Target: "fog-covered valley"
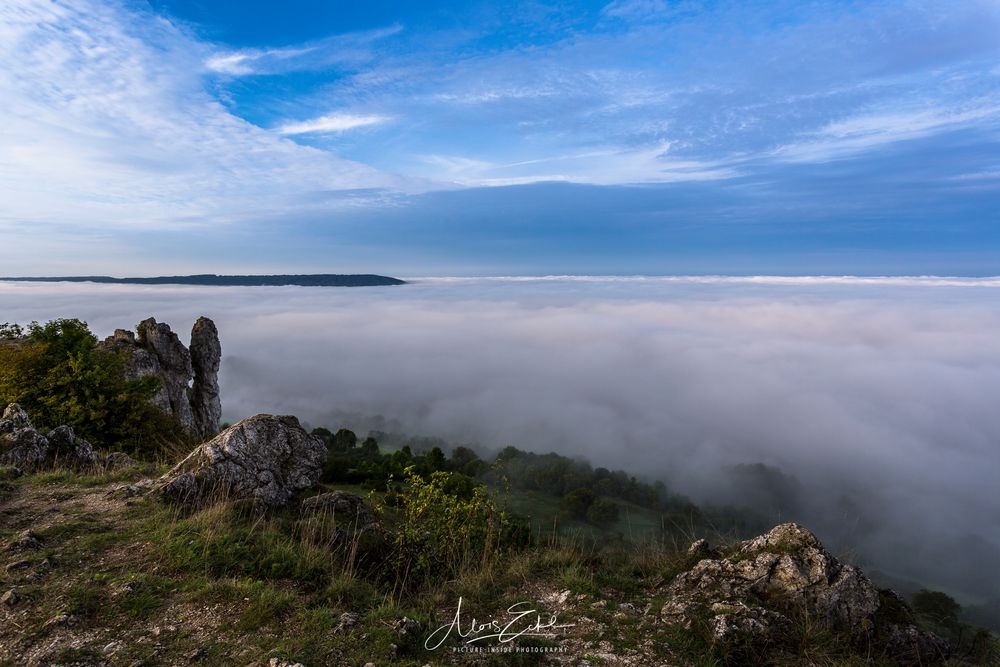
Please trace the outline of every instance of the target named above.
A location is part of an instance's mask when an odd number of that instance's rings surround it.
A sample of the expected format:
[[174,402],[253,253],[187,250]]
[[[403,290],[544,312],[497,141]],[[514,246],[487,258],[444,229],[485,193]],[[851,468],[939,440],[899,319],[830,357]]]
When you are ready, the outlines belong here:
[[839,549],[889,575],[935,586],[975,604],[1000,594],[1000,582],[991,566],[1000,560],[1000,500],[994,490],[1000,471],[1000,336],[999,284],[991,280],[650,278],[438,279],[385,288],[233,288],[0,284],[1,322],[78,317],[102,337],[151,315],[185,335],[197,315],[209,315],[219,326],[223,348],[221,379],[224,416],[229,422],[257,412],[294,414],[312,425],[361,427],[377,415],[406,433],[495,448],[511,445],[537,452],[554,451],[656,479],[702,503],[750,505],[770,519],[802,519]]

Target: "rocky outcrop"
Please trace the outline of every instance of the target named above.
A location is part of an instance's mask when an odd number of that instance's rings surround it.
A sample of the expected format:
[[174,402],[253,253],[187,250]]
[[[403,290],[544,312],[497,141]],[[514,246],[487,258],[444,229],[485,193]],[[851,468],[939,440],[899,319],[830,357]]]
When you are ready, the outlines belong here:
[[865,642],[894,659],[929,664],[945,660],[949,652],[948,644],[936,636],[917,628],[905,603],[890,591],[880,591],[862,571],[833,557],[811,532],[794,523],[780,525],[763,535],[741,543],[725,554],[708,549],[705,543],[696,543],[688,555],[702,558],[687,571],[678,575],[662,592],[668,601],[659,612],[662,622],[687,628],[706,622],[714,640],[761,647],[780,646],[796,619],[807,618],[812,622],[859,642]]
[[13,466],[23,471],[35,471],[60,466],[75,468],[85,467],[103,463],[89,442],[76,436],[72,428],[68,426],[59,426],[44,436],[36,430],[26,412],[16,402],[6,406],[0,422],[0,464]]
[[[152,357],[162,383],[161,390],[154,399],[154,403],[163,410],[173,414],[185,429],[194,432],[194,418],[188,394],[189,383],[193,380],[193,369],[190,352],[166,323],[157,323],[155,319],[149,318],[138,325],[137,330],[136,343]],[[144,358],[143,367],[148,363]]]
[[196,322],[192,330],[190,351],[194,375],[191,400],[195,431],[201,436],[208,437],[218,432],[221,415],[221,403],[218,376],[221,360],[221,346],[217,329],[213,321],[201,316]]
[[90,443],[83,439],[76,436],[72,428],[64,425],[52,430],[46,437],[48,441],[48,450],[45,457],[49,463],[54,465],[67,461],[71,466],[91,465],[97,462],[97,458]]
[[44,435],[36,430],[26,412],[17,403],[7,405],[0,421],[0,462],[27,471],[37,470],[59,464],[75,467],[91,465],[96,461],[92,446],[85,440],[77,437],[69,426],[61,426]]
[[188,432],[197,437],[207,438],[218,432],[221,407],[219,396],[218,373],[221,357],[221,347],[216,326],[210,319],[201,316],[192,329],[191,348],[186,347],[166,323],[158,323],[153,317],[143,321],[138,325],[136,333],[120,328],[102,343],[105,349],[123,350],[127,353],[128,365],[127,372],[130,377],[155,376],[161,381],[161,389],[152,400],[153,404],[174,417]]
[[187,504],[202,504],[217,499],[251,499],[261,507],[274,507],[286,504],[295,492],[306,489],[317,483],[327,452],[322,441],[306,432],[294,416],[257,415],[241,421],[197,448],[158,481],[156,486],[165,498]]
[[35,470],[43,466],[46,460],[48,449],[48,442],[46,438],[35,430],[26,412],[16,402],[6,406],[0,424],[0,464],[10,465],[25,471]]

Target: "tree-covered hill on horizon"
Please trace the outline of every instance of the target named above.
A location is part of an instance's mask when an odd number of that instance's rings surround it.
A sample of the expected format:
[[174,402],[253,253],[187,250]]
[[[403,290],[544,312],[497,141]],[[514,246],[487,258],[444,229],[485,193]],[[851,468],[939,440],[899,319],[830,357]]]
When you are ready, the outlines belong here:
[[137,277],[83,276],[35,277],[2,277],[0,281],[33,282],[88,282],[110,284],[168,285],[235,286],[299,286],[322,287],[354,287],[399,285],[406,284],[406,281],[391,277],[372,274],[311,274],[293,275],[287,274],[265,275],[232,275],[199,274],[184,276]]

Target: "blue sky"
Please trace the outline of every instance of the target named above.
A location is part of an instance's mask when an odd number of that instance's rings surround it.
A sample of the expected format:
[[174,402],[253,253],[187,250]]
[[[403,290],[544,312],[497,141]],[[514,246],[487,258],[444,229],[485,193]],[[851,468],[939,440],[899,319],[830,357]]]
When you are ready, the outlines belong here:
[[1000,274],[1000,1],[948,2],[711,2],[651,0],[575,3],[210,2],[206,0],[104,1],[7,0],[0,13],[0,274],[114,273],[119,275],[203,271],[371,271],[396,274],[713,273]]

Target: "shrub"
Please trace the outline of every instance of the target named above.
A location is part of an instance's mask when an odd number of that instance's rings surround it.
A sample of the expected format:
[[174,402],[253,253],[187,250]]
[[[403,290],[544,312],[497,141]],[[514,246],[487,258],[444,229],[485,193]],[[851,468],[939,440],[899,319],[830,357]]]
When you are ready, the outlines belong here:
[[510,523],[507,515],[497,509],[495,501],[482,486],[475,486],[467,497],[454,494],[452,490],[467,491],[466,483],[453,481],[454,473],[440,471],[431,473],[427,480],[417,474],[414,465],[406,469],[406,485],[397,498],[401,516],[395,537],[393,565],[397,568],[396,576],[410,585],[418,585],[429,576],[453,575],[477,559],[487,562],[500,551],[502,539]]
[[[0,347],[0,404],[17,402],[25,409],[39,428],[45,430],[64,424],[73,428],[76,434],[96,445],[121,449],[136,455],[158,455],[175,443],[186,443],[187,439],[177,421],[148,402],[160,389],[160,380],[152,375],[129,379],[126,375],[126,359],[123,352],[102,349],[84,321],[73,319],[58,319],[42,325],[34,322],[29,325],[24,336]],[[4,325],[5,335],[22,330],[16,325]]]
[[590,489],[582,488],[567,493],[562,499],[560,505],[561,510],[568,516],[579,519],[586,519],[588,511],[591,506],[595,501],[595,494]]
[[603,526],[607,526],[616,522],[619,517],[619,506],[614,502],[605,498],[597,498],[586,511],[586,517],[588,521],[596,525]]

